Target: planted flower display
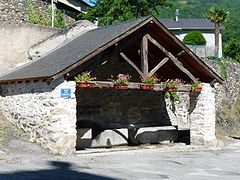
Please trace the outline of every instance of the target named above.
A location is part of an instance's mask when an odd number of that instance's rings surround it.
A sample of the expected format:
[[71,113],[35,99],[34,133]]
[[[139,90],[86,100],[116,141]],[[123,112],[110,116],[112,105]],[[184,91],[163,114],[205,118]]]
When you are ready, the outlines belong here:
[[116,79],[112,79],[113,85],[114,83],[114,88],[117,89],[128,89],[128,83],[131,77],[130,78],[129,74],[119,74]]
[[156,75],[152,75],[154,76],[143,78],[141,76],[141,81],[142,83],[140,87],[142,88],[140,89],[149,90],[153,90],[154,88],[154,84],[156,84],[160,81],[159,80]]
[[201,92],[202,88],[201,82],[197,80],[198,81],[193,82],[191,89],[192,92],[197,92],[197,93]]
[[90,72],[82,72],[82,73],[77,75],[77,76],[74,77],[74,79],[78,85],[79,87],[84,88],[90,87],[94,87],[97,85],[93,82],[92,81],[96,80],[96,77],[91,77]]
[[166,87],[166,91],[171,92],[176,92],[178,88],[182,83],[183,82],[179,79],[168,79],[165,83]]

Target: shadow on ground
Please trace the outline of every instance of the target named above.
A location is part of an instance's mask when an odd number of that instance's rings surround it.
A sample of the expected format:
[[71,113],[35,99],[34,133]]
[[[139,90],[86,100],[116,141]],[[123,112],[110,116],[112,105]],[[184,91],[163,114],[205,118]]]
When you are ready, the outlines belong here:
[[95,175],[88,173],[80,172],[76,171],[71,168],[72,164],[65,162],[54,161],[50,161],[49,164],[54,168],[50,169],[46,169],[35,171],[17,171],[6,174],[0,174],[0,179],[3,180],[51,180],[77,180],[81,179],[88,180],[113,180],[112,178],[96,175]]

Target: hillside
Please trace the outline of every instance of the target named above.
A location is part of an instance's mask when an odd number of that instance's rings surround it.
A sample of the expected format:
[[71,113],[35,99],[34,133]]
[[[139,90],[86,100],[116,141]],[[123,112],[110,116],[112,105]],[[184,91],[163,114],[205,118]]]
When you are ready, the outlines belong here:
[[180,18],[203,18],[203,14],[207,12],[210,7],[220,7],[228,9],[230,13],[230,20],[224,24],[223,39],[224,42],[228,41],[231,37],[234,37],[240,40],[240,34],[237,32],[240,32],[240,25],[239,27],[240,21],[240,10],[239,12],[240,6],[240,0],[172,0],[170,6],[171,7],[163,7],[159,9],[159,13],[158,17],[161,18],[174,18],[175,16],[175,10],[179,8],[180,14]]

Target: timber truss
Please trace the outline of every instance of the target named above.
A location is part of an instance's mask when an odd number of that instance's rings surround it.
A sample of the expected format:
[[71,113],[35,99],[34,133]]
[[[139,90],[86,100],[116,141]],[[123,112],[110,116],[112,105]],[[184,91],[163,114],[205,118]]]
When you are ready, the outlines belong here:
[[[147,34],[143,36],[141,42],[141,68],[137,67],[132,60],[131,60],[122,52],[120,52],[120,56],[125,60],[138,72],[141,77],[145,79],[145,78],[150,77],[154,74],[165,64],[169,61],[170,61],[180,70],[184,73],[194,82],[196,81],[196,79],[190,71],[188,71],[178,59],[178,58],[174,56],[171,52],[168,51],[159,43],[152,37],[148,34]],[[162,52],[163,52],[166,57],[163,58],[154,68],[149,71],[149,66],[148,53],[149,55],[148,49],[148,45],[149,41],[154,45]],[[186,52],[182,51],[181,52],[176,55],[179,56]]]

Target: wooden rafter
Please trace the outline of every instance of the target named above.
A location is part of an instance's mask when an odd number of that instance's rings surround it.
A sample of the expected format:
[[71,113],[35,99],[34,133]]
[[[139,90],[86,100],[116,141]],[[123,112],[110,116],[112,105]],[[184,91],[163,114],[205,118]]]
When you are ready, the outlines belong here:
[[165,57],[162,61],[149,72],[148,76],[150,77],[159,69],[170,59],[167,57]]
[[[117,43],[113,46],[108,49],[99,59],[91,63],[86,67],[85,68],[84,64],[80,66],[82,67],[80,68],[78,68],[78,67],[74,69],[69,73],[67,78],[71,78],[79,73],[79,71],[85,70],[86,71],[90,71],[96,67],[97,66],[103,63],[111,58],[113,54],[118,53],[124,49],[130,44],[136,41],[141,39],[142,35],[139,33],[135,33],[137,34],[133,34],[131,37],[127,38],[126,39],[125,41],[121,41]],[[91,61],[90,59],[89,61]]]
[[130,64],[140,75],[140,76],[144,77],[144,75],[141,71],[128,57],[122,52],[121,51],[120,56]]
[[172,53],[168,51],[162,46],[153,38],[148,34],[144,36],[146,37],[146,38],[161,50],[164,54],[170,58],[170,59],[174,64],[175,65],[183,72],[193,81],[196,81],[196,79],[191,73],[191,72],[186,69],[178,60],[173,54],[170,54]]

